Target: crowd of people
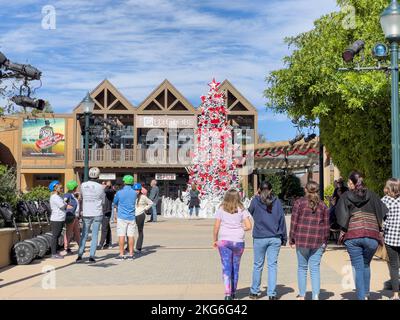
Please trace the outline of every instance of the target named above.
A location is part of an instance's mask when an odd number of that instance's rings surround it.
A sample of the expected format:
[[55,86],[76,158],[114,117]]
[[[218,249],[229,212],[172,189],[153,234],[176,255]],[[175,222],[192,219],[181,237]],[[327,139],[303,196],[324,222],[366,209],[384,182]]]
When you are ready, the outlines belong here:
[[[157,204],[160,198],[156,180],[151,180],[151,188],[148,196],[148,191],[139,183],[134,183],[134,177],[126,174],[123,178],[123,187],[119,189],[110,181],[99,183],[100,170],[92,167],[89,171],[89,181],[83,183],[79,186],[75,180],[66,182],[67,192],[63,193],[63,184],[56,180],[49,183],[51,215],[50,220],[52,235],[51,253],[53,259],[63,259],[65,255],[72,254],[70,243],[73,238],[79,245],[76,262],[82,261],[86,243],[91,232],[91,240],[89,256],[89,262],[95,263],[96,250],[102,250],[110,248],[112,244],[111,222],[116,223],[119,248],[119,254],[115,259],[120,260],[133,259],[135,254],[141,254],[144,236],[144,225],[147,211],[151,210],[150,214],[151,218],[146,222],[157,222]],[[58,251],[58,241],[62,233],[65,225],[64,244],[64,254]],[[97,241],[101,228],[100,241]],[[135,238],[137,238],[135,250]],[[125,242],[128,243],[125,249]]]
[[312,299],[318,301],[320,293],[320,264],[327,247],[333,222],[340,231],[338,243],[345,246],[349,255],[353,269],[357,298],[363,300],[370,300],[370,281],[371,277],[370,264],[379,245],[385,246],[389,259],[389,269],[393,294],[392,299],[399,300],[400,221],[400,179],[391,179],[387,181],[384,190],[385,197],[381,198],[366,187],[363,176],[358,172],[351,172],[346,186],[340,180],[332,198],[332,208],[328,208],[319,196],[319,184],[310,180],[305,187],[305,196],[296,200],[292,209],[290,228],[288,235],[285,220],[285,215],[281,202],[273,193],[271,184],[267,181],[262,183],[257,194],[252,200],[249,209],[244,208],[238,191],[234,189],[228,191],[216,215],[213,246],[218,249],[221,258],[223,278],[225,289],[225,300],[235,299],[240,263],[245,246],[244,240],[246,231],[252,230],[254,258],[252,280],[249,296],[253,300],[260,297],[261,278],[265,260],[267,260],[268,277],[267,294],[270,300],[277,300],[276,286],[280,248],[288,243],[291,248],[296,250],[297,262],[298,300],[305,300],[308,269],[311,277]]
[[[368,300],[370,295],[370,281],[371,277],[370,264],[379,245],[384,246],[387,252],[389,261],[388,265],[393,293],[392,300],[399,300],[400,220],[400,179],[389,179],[386,183],[384,190],[385,197],[381,198],[366,187],[363,176],[358,172],[351,172],[346,187],[343,180],[337,181],[336,189],[330,200],[330,209],[319,196],[319,185],[313,181],[309,181],[304,188],[305,196],[296,200],[292,209],[289,233],[286,225],[284,212],[281,201],[273,193],[273,188],[268,181],[263,182],[247,209],[243,205],[239,191],[235,189],[228,190],[216,213],[213,235],[213,246],[218,249],[221,259],[226,301],[235,299],[239,275],[240,262],[245,248],[245,232],[252,230],[253,244],[253,266],[252,281],[249,294],[250,299],[258,299],[261,294],[261,277],[266,262],[268,275],[267,295],[270,300],[279,299],[276,290],[280,247],[288,245],[296,251],[297,260],[298,300],[305,300],[308,271],[311,277],[312,299],[319,300],[321,279],[320,272],[320,264],[327,247],[333,225],[340,232],[338,243],[344,245],[349,255],[354,274],[357,299]],[[109,181],[102,183],[98,181],[100,173],[99,168],[91,168],[89,172],[89,181],[82,183],[79,187],[77,181],[67,181],[67,192],[63,193],[63,186],[58,180],[50,183],[51,228],[53,236],[51,247],[52,258],[61,259],[67,254],[71,254],[70,242],[73,238],[79,245],[76,262],[82,261],[87,239],[91,231],[89,262],[94,263],[96,250],[109,248],[112,244],[111,222],[116,223],[119,248],[119,255],[114,259],[121,260],[131,260],[142,251],[144,237],[143,232],[147,211],[151,217],[148,222],[157,222],[157,203],[160,197],[156,179],[151,181],[151,188],[148,192],[140,183],[135,183],[132,175],[123,176],[123,185],[119,190]],[[189,204],[190,216],[198,214],[200,204],[198,188],[193,183],[189,192]],[[57,245],[65,224],[64,255],[57,252]]]

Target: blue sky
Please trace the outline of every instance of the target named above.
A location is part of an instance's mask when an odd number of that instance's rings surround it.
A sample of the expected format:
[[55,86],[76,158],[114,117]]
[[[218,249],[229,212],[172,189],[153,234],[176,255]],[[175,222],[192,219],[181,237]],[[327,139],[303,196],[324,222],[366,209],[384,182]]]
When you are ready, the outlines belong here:
[[[207,84],[214,76],[218,81],[228,78],[259,111],[259,131],[271,141],[291,139],[297,133],[286,116],[265,111],[266,100],[263,96],[266,74],[282,67],[282,58],[290,52],[283,41],[284,37],[294,35],[312,29],[314,20],[327,13],[337,10],[335,0],[183,0],[72,0],[46,1],[28,0],[8,1],[0,0],[1,7],[0,16],[0,50],[12,61],[33,64],[43,72],[41,88],[36,91],[36,96],[50,101],[55,111],[69,113],[80,101],[88,90],[92,89],[106,77],[136,106],[144,100],[150,92],[167,77],[194,106],[200,105],[200,96],[207,92]],[[56,10],[56,29],[42,29],[42,7],[51,4]]]

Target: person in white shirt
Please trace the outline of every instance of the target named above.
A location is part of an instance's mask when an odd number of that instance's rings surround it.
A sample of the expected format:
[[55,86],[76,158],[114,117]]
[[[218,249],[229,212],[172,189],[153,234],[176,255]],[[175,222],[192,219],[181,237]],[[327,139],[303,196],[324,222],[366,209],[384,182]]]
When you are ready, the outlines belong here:
[[99,177],[101,171],[97,168],[91,168],[89,171],[89,181],[82,183],[81,187],[82,205],[83,228],[82,232],[80,245],[76,262],[81,261],[84,251],[86,242],[89,232],[92,226],[92,238],[91,242],[89,262],[96,263],[95,256],[97,246],[99,229],[103,218],[103,205],[105,201],[105,195],[104,186],[96,181]]
[[135,213],[136,224],[138,229],[138,239],[136,245],[136,249],[138,253],[140,253],[142,249],[143,239],[144,235],[143,231],[144,227],[145,217],[146,216],[145,212],[150,209],[153,204],[153,203],[142,191],[143,189],[141,184],[139,183],[135,183],[133,187],[137,194],[136,206]]
[[63,259],[63,256],[57,253],[57,249],[58,239],[61,236],[65,220],[66,214],[66,208],[71,209],[64,201],[61,195],[63,187],[59,181],[55,180],[49,184],[49,189],[51,193],[50,200],[51,213],[50,220],[52,234],[51,249],[52,259]]

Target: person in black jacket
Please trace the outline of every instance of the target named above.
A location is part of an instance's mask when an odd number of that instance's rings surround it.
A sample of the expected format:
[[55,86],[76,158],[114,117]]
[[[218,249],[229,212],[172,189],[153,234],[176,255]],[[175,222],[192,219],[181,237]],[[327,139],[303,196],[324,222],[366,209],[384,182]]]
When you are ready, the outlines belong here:
[[345,192],[340,198],[336,208],[337,223],[341,228],[341,234],[339,237],[339,243],[344,243],[349,254],[354,273],[357,296],[358,300],[368,300],[370,288],[370,264],[380,242],[383,246],[383,240],[381,234],[383,222],[388,211],[387,207],[375,193],[367,189],[364,183],[361,173],[355,171],[350,174],[348,182],[349,191]]
[[112,206],[114,198],[116,192],[113,186],[111,181],[107,181],[105,188],[105,195],[106,193],[105,201],[103,207],[103,217],[102,224],[101,239],[99,245],[99,249],[108,249],[112,244],[112,240],[110,222],[112,211]]

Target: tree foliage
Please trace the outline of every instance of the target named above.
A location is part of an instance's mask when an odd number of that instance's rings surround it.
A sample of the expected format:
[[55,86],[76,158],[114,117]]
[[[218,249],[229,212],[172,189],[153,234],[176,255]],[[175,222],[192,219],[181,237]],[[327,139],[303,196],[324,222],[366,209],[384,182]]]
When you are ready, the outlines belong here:
[[24,200],[28,201],[47,200],[50,198],[50,193],[49,189],[43,186],[35,186],[37,187],[33,187],[31,191],[24,194],[23,194],[21,198]]
[[17,200],[17,196],[16,192],[17,188],[16,178],[16,174],[15,170],[4,165],[0,165],[0,202],[4,202],[9,203],[14,206]]
[[385,0],[338,0],[339,6],[351,5],[356,9],[355,28],[343,27],[349,12],[336,12],[323,16],[314,22],[314,28],[310,31],[286,39],[287,44],[293,49],[291,55],[284,58],[285,68],[271,73],[267,78],[268,87],[264,92],[269,101],[267,106],[278,113],[286,113],[293,119],[302,120],[309,124],[319,120],[321,140],[329,152],[333,160],[344,176],[355,169],[365,173],[367,185],[376,192],[381,192],[384,182],[391,174],[390,78],[384,72],[378,71],[358,73],[354,72],[340,72],[336,70],[344,65],[342,58],[342,51],[357,39],[365,40],[365,61],[361,62],[362,65],[377,65],[370,52],[376,42],[386,42],[380,26],[379,16],[389,2]]

